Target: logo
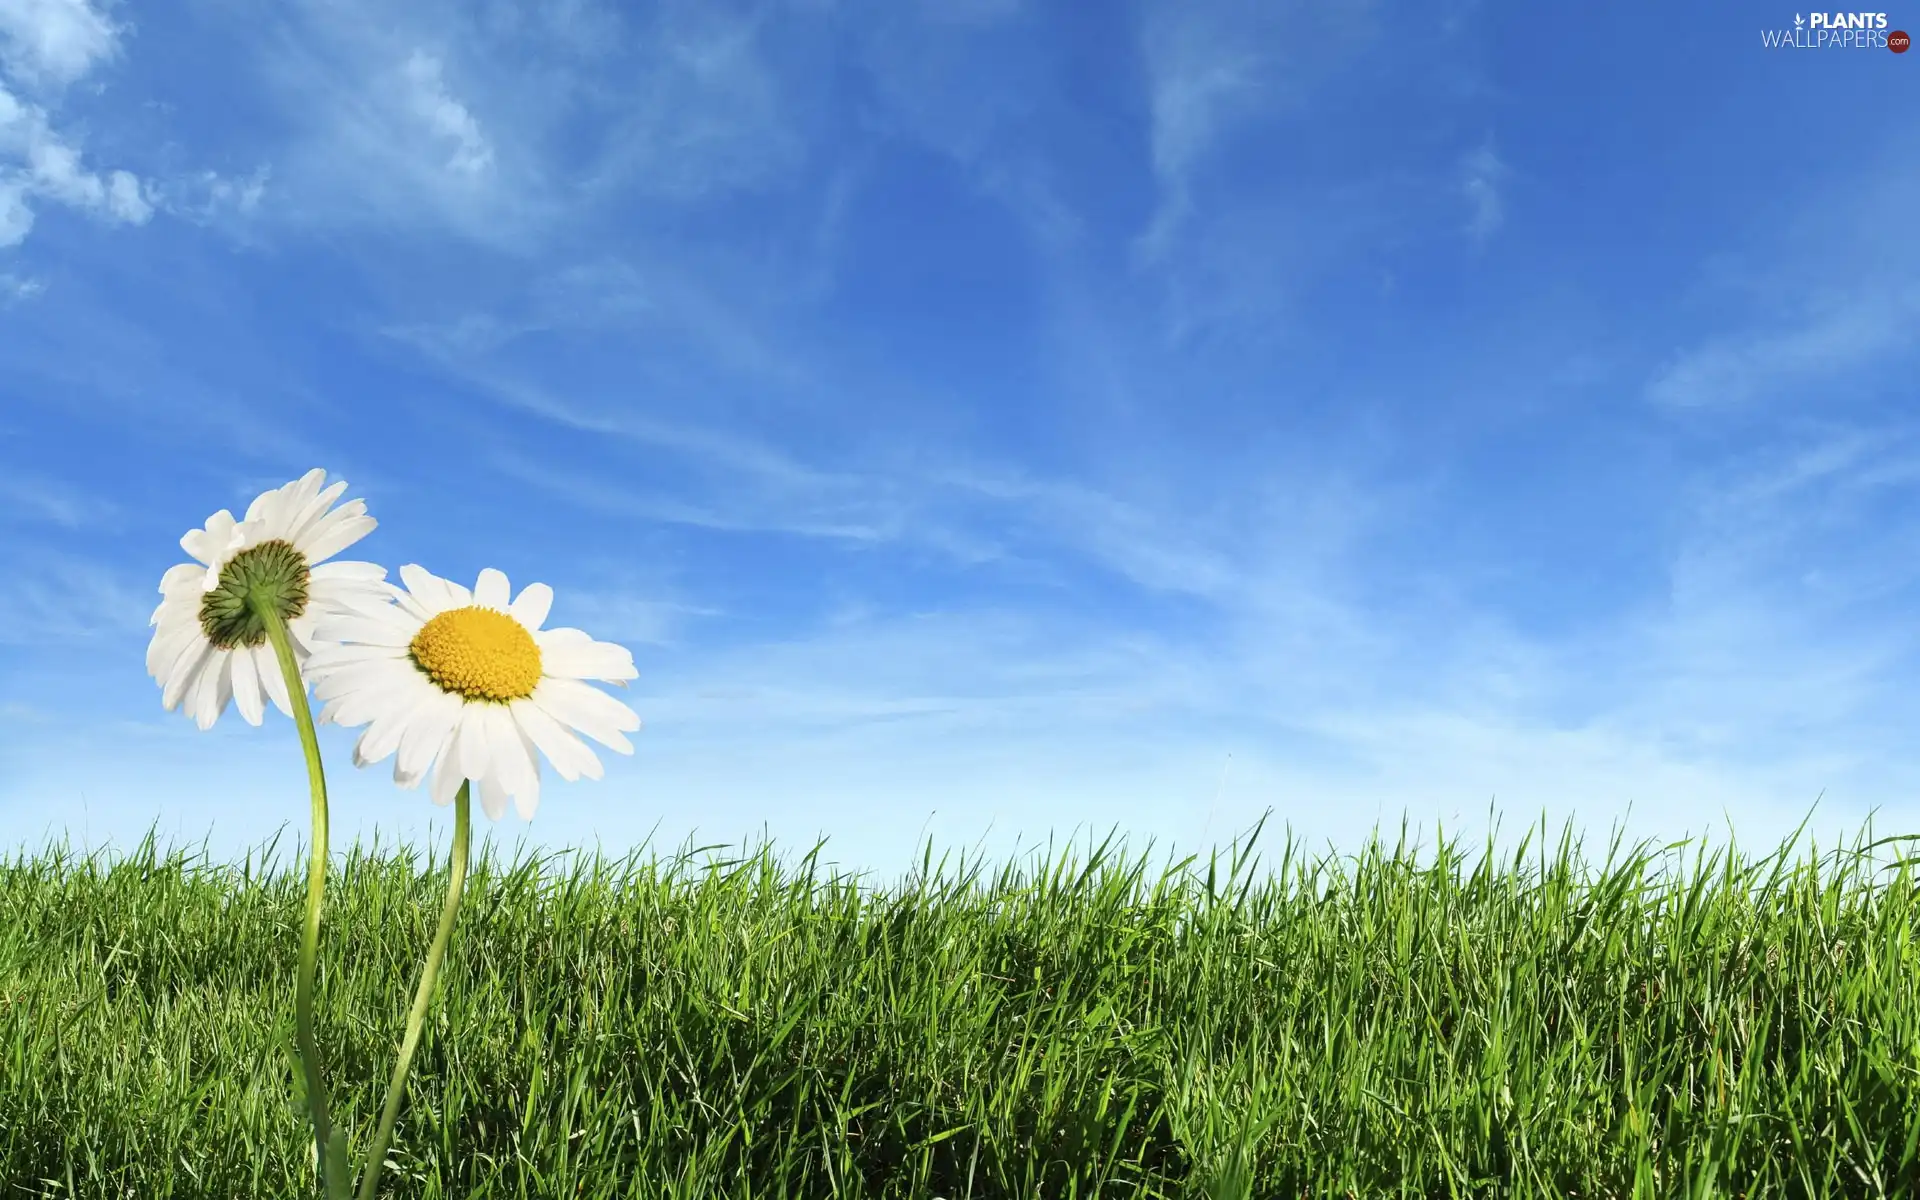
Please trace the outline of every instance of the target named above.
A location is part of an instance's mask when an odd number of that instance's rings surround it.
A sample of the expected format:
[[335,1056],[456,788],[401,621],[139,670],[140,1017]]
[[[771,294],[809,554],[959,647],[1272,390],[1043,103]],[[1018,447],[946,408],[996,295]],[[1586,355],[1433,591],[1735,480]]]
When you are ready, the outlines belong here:
[[1809,14],[1795,13],[1792,28],[1762,29],[1762,47],[1784,49],[1852,49],[1885,48],[1903,54],[1911,42],[1903,31],[1890,29],[1888,15],[1883,12],[1815,12]]

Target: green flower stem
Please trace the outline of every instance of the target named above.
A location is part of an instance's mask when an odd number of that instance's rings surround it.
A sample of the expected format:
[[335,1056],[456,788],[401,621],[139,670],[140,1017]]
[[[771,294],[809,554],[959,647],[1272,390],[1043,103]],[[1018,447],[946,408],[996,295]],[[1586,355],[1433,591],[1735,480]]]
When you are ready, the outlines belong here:
[[313,1023],[314,991],[328,849],[328,803],[325,778],[304,681],[301,677],[287,626],[271,591],[254,590],[248,601],[263,625],[279,661],[307,764],[312,806],[312,842],[308,867],[306,916],[299,954],[295,1004],[297,1044],[300,1052],[322,1186],[329,1200],[345,1200],[349,1183],[344,1170],[344,1142],[332,1127],[327,1095],[322,1077]]
[[411,1060],[419,1041],[427,1011],[458,913],[468,867],[470,811],[470,783],[463,781],[455,799],[455,822],[450,867],[450,879],[440,921],[419,980],[400,1051],[390,1082],[381,1119],[371,1146],[358,1195],[360,1200],[373,1200],[391,1136],[403,1098]]

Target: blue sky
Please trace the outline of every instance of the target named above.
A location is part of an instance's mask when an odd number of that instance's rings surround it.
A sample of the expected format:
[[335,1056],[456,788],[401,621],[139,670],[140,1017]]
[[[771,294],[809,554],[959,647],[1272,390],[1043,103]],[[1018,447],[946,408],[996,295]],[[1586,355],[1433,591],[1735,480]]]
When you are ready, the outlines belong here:
[[[1006,0],[308,2],[0,0],[0,844],[127,842],[148,828],[228,854],[305,823],[304,783],[289,723],[194,730],[143,673],[147,618],[183,531],[317,465],[347,479],[383,524],[347,555],[468,580],[486,565],[557,589],[553,618],[634,650],[643,730],[602,782],[550,786],[531,826],[509,817],[494,835],[554,846],[752,838],[896,873],[924,839],[994,852],[1093,827],[1194,847],[1272,813],[1306,839],[1349,847],[1402,817],[1478,837],[1490,812],[1655,837],[1718,831],[1771,846],[1823,795],[1817,829],[1919,829],[1920,319],[1920,56],[1761,47],[1794,13],[1725,2],[1692,7],[1219,0],[1085,4]],[[349,734],[331,731],[336,838],[444,839],[445,812],[346,762]]]

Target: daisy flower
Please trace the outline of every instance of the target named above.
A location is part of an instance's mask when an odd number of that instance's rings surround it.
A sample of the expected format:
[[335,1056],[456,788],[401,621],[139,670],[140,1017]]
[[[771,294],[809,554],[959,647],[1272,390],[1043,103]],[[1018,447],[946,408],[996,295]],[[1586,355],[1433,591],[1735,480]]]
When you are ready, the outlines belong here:
[[211,727],[231,700],[244,719],[256,727],[262,723],[264,695],[285,715],[293,715],[286,681],[262,619],[249,600],[262,596],[289,626],[297,664],[313,649],[315,620],[356,600],[365,606],[385,588],[385,568],[362,562],[325,562],[376,528],[361,499],[333,508],[348,484],[342,480],[322,489],[327,473],[318,467],[299,479],[257,497],[238,521],[224,508],[181,538],[180,545],[195,561],[174,566],[165,573],[158,589],[164,598],[149,619],[154,631],[146,655],[147,670],[160,686],[166,711],[182,707],[203,731]]
[[583,681],[624,682],[638,677],[630,651],[571,628],[542,629],[554,598],[551,587],[533,582],[512,599],[507,576],[492,567],[481,572],[472,591],[410,564],[399,569],[406,588],[385,584],[391,602],[356,606],[321,623],[318,635],[335,644],[318,649],[308,661],[322,723],[367,727],[354,748],[355,765],[366,766],[395,755],[394,782],[412,790],[433,770],[430,794],[439,806],[452,802],[463,781],[471,781],[489,818],[499,820],[510,798],[522,818],[531,819],[538,805],[540,753],[566,781],[603,776],[601,761],[574,731],[625,755],[634,749],[623,733],[640,729],[640,719],[630,708]]

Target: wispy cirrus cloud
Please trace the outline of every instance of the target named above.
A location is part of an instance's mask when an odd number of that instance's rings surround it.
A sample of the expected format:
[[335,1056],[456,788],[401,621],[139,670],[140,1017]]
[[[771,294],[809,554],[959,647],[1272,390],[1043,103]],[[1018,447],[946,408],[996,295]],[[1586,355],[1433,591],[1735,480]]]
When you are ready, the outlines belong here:
[[444,165],[455,173],[475,175],[487,170],[493,163],[492,147],[472,112],[449,92],[443,76],[442,64],[438,57],[417,49],[405,60],[404,73],[410,89],[409,102],[414,113],[432,133],[448,145],[449,152]]
[[1151,162],[1161,190],[1159,206],[1139,248],[1150,259],[1167,252],[1169,243],[1196,205],[1197,176],[1213,157],[1249,128],[1299,112],[1311,93],[1372,34],[1373,6],[1365,2],[1322,7],[1237,0],[1202,0],[1196,3],[1156,2],[1142,7],[1139,36],[1146,76]]
[[516,255],[601,222],[612,208],[637,202],[678,206],[761,185],[792,170],[806,155],[805,96],[792,88],[793,57],[821,39],[821,18],[802,10],[664,3],[632,11],[581,0],[563,5],[504,3],[477,10],[442,3],[418,7],[396,22],[375,5],[304,3],[286,10],[276,28],[249,34],[256,67],[294,136],[273,150],[275,190],[284,204],[275,217],[296,226],[352,224],[436,230]]
[[1914,329],[1920,326],[1920,287],[1893,285],[1810,311],[1799,319],[1776,319],[1768,327],[1717,336],[1672,358],[1649,382],[1646,396],[1655,403],[1677,409],[1699,409],[1740,405],[1803,390],[1915,346]]
[[803,58],[824,33],[803,9],[788,19],[771,7],[666,3],[653,8],[633,34],[634,56],[622,65],[630,81],[612,92],[614,123],[587,177],[587,185],[599,196],[631,191],[652,199],[682,205],[761,187],[799,167],[809,150],[803,97],[791,88],[792,76],[778,65],[774,54],[784,34],[798,35],[784,49]]
[[45,522],[68,530],[95,527],[119,513],[120,507],[108,498],[28,470],[17,470],[0,475],[0,515],[0,522],[7,516],[34,522]]
[[547,203],[544,180],[514,132],[538,133],[538,117],[528,113],[518,131],[501,127],[517,98],[510,88],[477,89],[475,64],[450,52],[463,26],[419,9],[399,23],[375,21],[354,6],[306,5],[287,9],[280,27],[258,40],[257,63],[294,135],[290,141],[270,149],[276,198],[272,216],[277,222],[309,225],[374,224],[398,228],[441,228],[484,243],[510,246],[522,240]]
[[1669,355],[1647,381],[1646,399],[1671,410],[1723,411],[1754,407],[1813,393],[1822,407],[1842,406],[1897,363],[1920,360],[1920,285],[1920,252],[1898,239],[1873,237],[1832,240],[1831,229],[1874,231],[1898,227],[1920,199],[1920,174],[1904,161],[1873,161],[1844,187],[1809,187],[1801,193],[1796,211],[1753,223],[1747,253],[1724,253],[1698,283],[1701,308],[1708,314],[1692,343]]
[[0,629],[0,644],[15,647],[38,647],[88,642],[107,637],[140,638],[154,604],[121,573],[91,560],[42,554],[34,572],[12,574],[0,587],[0,605],[10,616]]
[[203,226],[219,225],[235,219],[245,220],[256,216],[267,193],[271,176],[271,169],[263,165],[245,176],[227,176],[208,169],[150,182],[146,188],[146,194],[155,207],[169,215]]

